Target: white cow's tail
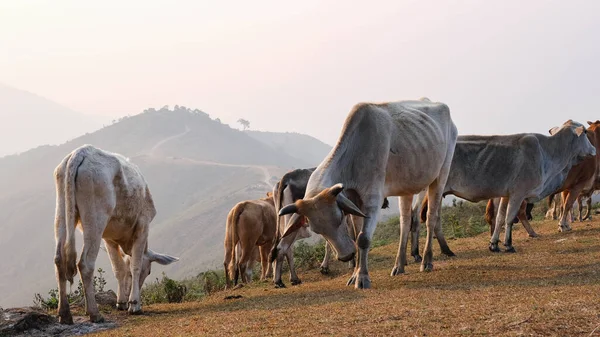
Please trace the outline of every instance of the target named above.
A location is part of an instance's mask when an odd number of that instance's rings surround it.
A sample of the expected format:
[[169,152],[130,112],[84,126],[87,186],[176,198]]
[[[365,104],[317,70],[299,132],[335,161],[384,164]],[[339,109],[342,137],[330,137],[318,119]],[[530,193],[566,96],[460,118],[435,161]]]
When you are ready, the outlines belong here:
[[239,277],[239,269],[237,257],[236,250],[239,240],[238,232],[239,228],[239,220],[242,213],[246,204],[242,203],[235,206],[231,219],[232,223],[230,228],[231,230],[231,247],[232,263],[233,269],[230,269],[230,275],[232,275],[234,285],[237,285]]
[[75,231],[76,225],[76,212],[75,187],[77,171],[85,158],[85,151],[79,150],[72,154],[67,163],[65,175],[65,190],[66,228],[66,239],[64,248],[65,256],[65,277],[72,285],[74,276],[77,274],[76,261]]

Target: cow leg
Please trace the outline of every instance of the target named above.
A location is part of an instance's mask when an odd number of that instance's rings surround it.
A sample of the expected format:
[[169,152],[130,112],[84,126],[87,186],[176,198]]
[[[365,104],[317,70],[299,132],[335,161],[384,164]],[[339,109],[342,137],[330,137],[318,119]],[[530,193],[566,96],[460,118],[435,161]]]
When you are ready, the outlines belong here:
[[259,247],[260,252],[261,266],[261,281],[264,281],[269,278],[272,272],[271,267],[271,265],[268,260],[269,259],[269,255],[272,245],[269,241],[267,243]]
[[501,198],[498,208],[495,224],[494,231],[491,237],[490,241],[489,250],[493,252],[501,252],[498,246],[499,238],[499,234],[505,222],[505,217],[507,212],[508,198]]
[[293,253],[293,249],[289,248],[286,254],[286,257],[290,271],[290,281],[292,285],[298,285],[302,283],[300,279],[298,277],[295,270]]
[[567,194],[565,198],[564,198],[562,215],[559,224],[559,232],[563,232],[572,230],[569,224],[569,215],[575,199],[580,193],[582,188],[576,187],[567,192],[563,192],[563,195]]
[[63,265],[65,262],[60,252],[62,249],[62,242],[57,243],[57,254],[55,258],[55,271],[56,277],[58,281],[59,299],[58,308],[59,322],[62,324],[73,324],[73,319],[70,311],[67,293],[66,285],[67,281],[66,277],[64,273],[64,269],[65,269]]
[[296,239],[297,231],[282,239],[281,239],[278,245],[277,250],[277,256],[275,261],[274,276],[273,280],[276,288],[285,288],[285,284],[283,283],[281,278],[282,272],[282,268],[285,256],[288,250],[293,250],[292,246]]
[[[452,252],[445,238],[440,220],[436,225],[435,228],[435,237],[436,237],[442,253],[447,256],[450,257],[456,256],[456,254]],[[440,208],[441,210],[441,205]]]
[[[82,252],[78,264],[78,268],[81,278],[83,284],[86,312],[90,317],[90,321],[96,323],[102,322],[105,320],[99,312],[95,298],[95,291],[93,283],[93,276],[95,268],[95,264],[101,243],[101,236],[107,222],[106,217],[104,220],[96,222],[91,221],[87,221],[86,213],[82,213],[82,222],[86,229],[83,233],[84,242]],[[99,222],[103,223],[103,226],[93,226]]]
[[252,251],[248,252],[249,248],[252,249],[252,247],[241,247],[241,255],[240,259],[238,263],[239,274],[243,283],[248,283],[252,280],[247,276],[249,276],[247,270],[250,264],[250,261],[253,256],[254,255],[250,252]]
[[137,233],[134,233],[135,240],[134,240],[131,251],[130,268],[132,283],[128,304],[129,304],[128,311],[129,314],[140,314],[142,311],[142,307],[140,295],[141,284],[140,283],[140,277],[143,255],[146,250],[149,224],[152,219],[149,219],[145,216],[139,216],[136,226],[137,228]]
[[375,200],[372,200],[371,206],[365,207],[367,218],[354,217],[356,227],[361,229],[356,241],[359,251],[357,263],[357,266],[353,275],[348,282],[348,285],[354,283],[356,289],[366,289],[370,288],[371,284],[370,278],[368,272],[368,254],[373,234],[377,224],[377,220],[382,203],[383,198],[379,198]]
[[424,249],[423,258],[421,265],[420,270],[428,272],[433,270],[433,253],[432,246],[433,234],[435,231],[438,240],[442,239],[441,242],[445,242],[444,235],[438,236],[441,231],[440,217],[442,193],[447,179],[447,174],[439,176],[445,179],[438,178],[428,187],[428,204],[426,225],[427,227],[427,235]]
[[325,252],[323,260],[320,267],[320,272],[325,275],[329,273],[329,262],[331,255],[331,250],[332,250],[330,245],[326,240],[325,243]]
[[521,205],[520,210],[519,208],[518,218],[527,232],[530,238],[531,237],[538,237],[538,235],[533,229],[529,221],[526,213],[526,209],[527,205],[524,201]]
[[419,252],[419,241],[420,227],[419,212],[414,212],[414,210],[411,210],[412,213],[411,218],[410,237],[411,235],[411,255],[416,263],[419,263],[423,260]]
[[411,215],[411,209],[412,205],[413,195],[403,196],[399,197],[400,219],[400,239],[398,251],[396,259],[395,265],[391,272],[391,276],[399,275],[404,273],[404,268],[407,264],[407,260],[406,253],[408,241],[408,235],[410,231],[412,218]]
[[513,220],[517,215],[522,204],[523,200],[522,198],[512,197],[508,200],[508,205],[506,210],[505,221],[506,225],[504,247],[505,245],[505,252],[509,252],[513,253],[516,252],[512,244],[512,234]]
[[586,203],[587,207],[586,214],[584,218],[584,220],[588,220],[586,219],[592,220],[592,198],[590,193],[590,196],[587,198]]
[[113,241],[105,240],[107,251],[109,255],[113,271],[117,279],[118,284],[117,291],[117,302],[116,306],[118,310],[127,310],[127,299],[131,289],[131,274],[125,262],[120,254],[118,244]]

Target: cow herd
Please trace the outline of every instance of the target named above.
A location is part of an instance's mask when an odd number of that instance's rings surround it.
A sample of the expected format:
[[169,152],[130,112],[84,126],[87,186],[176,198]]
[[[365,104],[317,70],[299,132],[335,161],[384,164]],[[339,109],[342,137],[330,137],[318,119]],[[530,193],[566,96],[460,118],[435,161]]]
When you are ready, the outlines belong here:
[[[411,234],[411,256],[421,264],[421,271],[431,271],[433,267],[432,247],[434,235],[444,254],[454,256],[444,237],[440,220],[441,199],[448,193],[473,202],[488,200],[486,219],[491,226],[490,252],[499,252],[499,229],[505,228],[504,246],[506,252],[515,252],[512,242],[512,226],[520,220],[530,236],[538,236],[529,223],[532,204],[563,192],[559,231],[570,231],[569,218],[574,201],[589,196],[600,187],[599,171],[600,121],[588,122],[589,128],[571,120],[549,130],[550,135],[531,133],[495,136],[459,135],[447,105],[423,98],[413,101],[356,104],[347,117],[336,145],[316,168],[296,170],[286,173],[265,198],[241,202],[234,206],[227,216],[224,263],[227,286],[251,280],[252,264],[261,261],[263,281],[272,274],[276,288],[285,286],[281,279],[283,260],[288,259],[291,284],[301,283],[294,268],[293,245],[296,240],[311,236],[308,228],[326,239],[326,254],[320,270],[327,274],[331,252],[335,252],[338,260],[347,262],[355,269],[347,284],[360,289],[369,288],[368,254],[380,210],[388,206],[387,196],[399,196],[400,220],[400,245],[391,275],[403,274],[406,263],[408,239]],[[148,248],[148,226],[156,213],[150,191],[139,169],[122,156],[85,145],[73,151],[56,167],[55,267],[59,290],[59,320],[64,323],[72,323],[65,286],[79,270],[84,286],[87,312],[94,323],[102,320],[95,302],[92,281],[95,261],[103,238],[118,282],[118,308],[134,313],[141,312],[140,288],[150,272],[151,262],[169,264],[179,259],[154,252]],[[79,226],[84,238],[83,252],[77,265],[73,236],[75,228]],[[426,222],[427,233],[423,255],[419,254],[418,235],[421,222]]]

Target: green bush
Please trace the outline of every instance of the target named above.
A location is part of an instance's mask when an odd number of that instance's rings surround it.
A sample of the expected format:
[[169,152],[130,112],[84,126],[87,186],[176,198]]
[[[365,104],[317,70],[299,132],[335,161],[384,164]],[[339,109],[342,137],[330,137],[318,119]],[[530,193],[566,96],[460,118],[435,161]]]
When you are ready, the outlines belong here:
[[294,249],[294,263],[296,267],[307,270],[315,268],[319,266],[323,259],[325,254],[325,241],[322,239],[314,245],[310,245],[303,241],[296,241]]
[[224,272],[220,270],[210,270],[201,273],[196,276],[179,281],[171,279],[163,273],[162,280],[157,278],[154,282],[145,285],[142,289],[141,294],[142,300],[144,304],[162,303],[177,303],[185,301],[193,301],[198,300],[208,295],[218,291],[224,290],[225,286],[225,281]]

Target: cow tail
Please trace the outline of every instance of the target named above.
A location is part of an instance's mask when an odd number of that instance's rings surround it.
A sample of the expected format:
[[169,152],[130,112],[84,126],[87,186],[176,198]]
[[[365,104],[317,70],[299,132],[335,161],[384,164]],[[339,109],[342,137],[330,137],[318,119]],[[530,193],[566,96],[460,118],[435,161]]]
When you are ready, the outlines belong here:
[[494,220],[495,206],[493,200],[494,199],[489,199],[489,200],[486,207],[485,214],[485,219],[488,224],[490,227],[490,233],[493,234],[495,228],[494,224]]
[[85,151],[79,150],[72,154],[67,163],[66,167],[64,187],[65,194],[66,236],[66,240],[64,244],[65,260],[65,277],[72,285],[74,276],[77,274],[76,261],[75,230],[77,219],[77,214],[75,194],[75,187],[77,175],[77,171],[85,158]]
[[239,240],[238,232],[239,224],[239,220],[241,215],[244,210],[244,204],[239,204],[234,207],[233,214],[231,218],[231,225],[230,229],[231,229],[230,233],[231,237],[231,248],[230,246],[232,257],[232,262],[233,270],[230,270],[230,273],[232,273],[234,284],[236,286],[238,281],[239,275],[239,268],[237,259],[236,248],[237,244]]

